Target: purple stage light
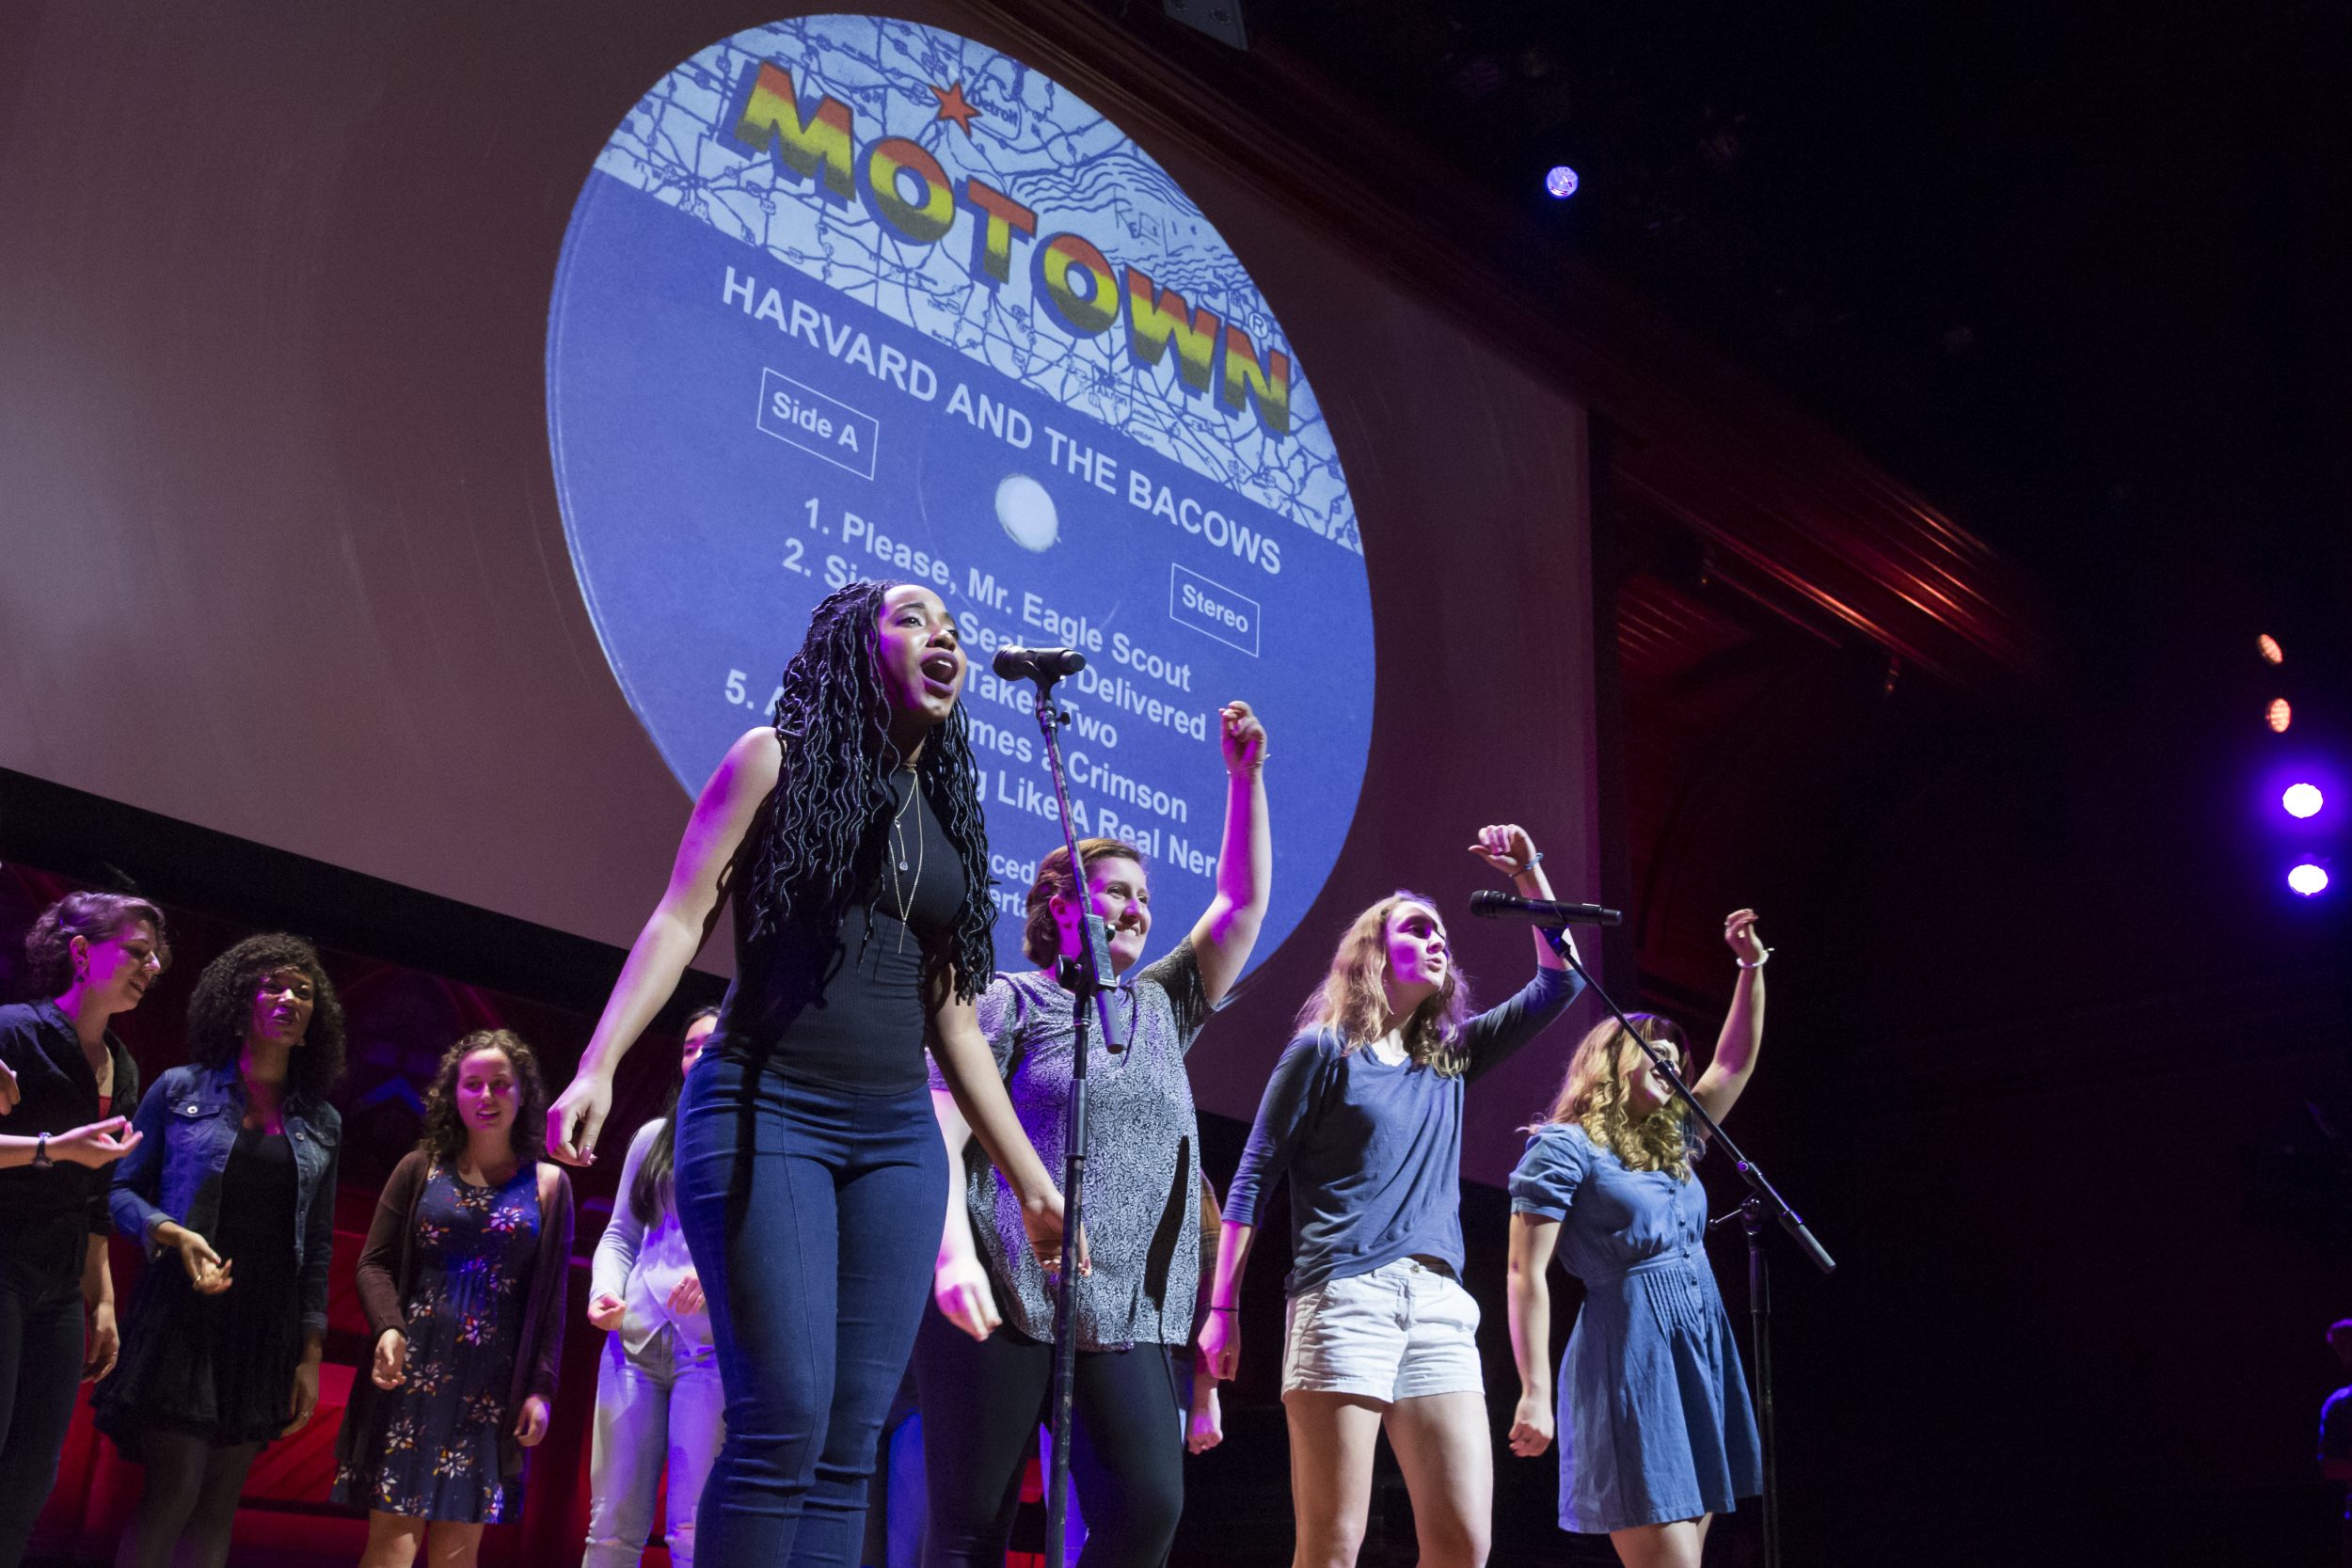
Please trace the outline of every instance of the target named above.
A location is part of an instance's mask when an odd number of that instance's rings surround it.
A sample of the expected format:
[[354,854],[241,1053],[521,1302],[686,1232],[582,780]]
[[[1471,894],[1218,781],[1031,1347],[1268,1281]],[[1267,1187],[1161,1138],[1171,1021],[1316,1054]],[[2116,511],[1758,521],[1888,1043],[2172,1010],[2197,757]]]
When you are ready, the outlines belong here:
[[2315,863],[2304,863],[2292,867],[2287,876],[2288,884],[2295,893],[2309,897],[2323,892],[2330,883],[2327,870]]
[[2290,816],[2299,818],[2309,818],[2318,814],[2325,804],[2321,790],[2316,785],[2307,783],[2296,783],[2286,789],[2281,796],[2281,805]]
[[1575,194],[1580,184],[1580,178],[1573,168],[1564,165],[1552,167],[1545,176],[1544,184],[1549,194],[1554,198],[1564,199]]

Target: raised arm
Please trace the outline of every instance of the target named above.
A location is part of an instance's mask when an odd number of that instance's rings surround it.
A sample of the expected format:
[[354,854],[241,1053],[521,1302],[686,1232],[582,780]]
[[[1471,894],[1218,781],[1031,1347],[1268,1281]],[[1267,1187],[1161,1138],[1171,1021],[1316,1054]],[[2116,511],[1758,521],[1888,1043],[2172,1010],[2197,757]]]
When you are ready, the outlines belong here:
[[[1542,857],[1525,829],[1514,823],[1483,827],[1477,840],[1468,848],[1494,869],[1509,877],[1518,896],[1547,901],[1554,897],[1549,880],[1540,864]],[[1541,927],[1534,927],[1532,933],[1539,967],[1556,970],[1565,969],[1565,963],[1550,944]],[[1573,945],[1572,936],[1564,928],[1561,935]]]
[[1718,1122],[1724,1118],[1741,1093],[1753,1070],[1763,1030],[1765,999],[1764,964],[1769,954],[1755,927],[1758,917],[1753,910],[1740,909],[1726,918],[1724,936],[1740,964],[1733,1000],[1708,1068],[1694,1085],[1692,1093]]
[[782,745],[771,728],[749,731],[730,748],[694,805],[666,890],[635,942],[571,1082],[548,1112],[547,1147],[551,1157],[574,1164],[588,1164],[611,1105],[613,1075],[619,1062],[669,998],[715,922],[737,853],[781,773]]
[[934,1267],[934,1299],[944,1317],[976,1339],[983,1340],[1001,1323],[985,1263],[979,1256],[965,1199],[967,1173],[964,1152],[973,1132],[951,1091],[931,1089],[935,1118],[946,1149],[948,1174],[946,1210]]
[[1271,839],[1262,768],[1266,755],[1266,733],[1247,703],[1235,701],[1220,709],[1220,746],[1229,779],[1225,822],[1213,900],[1190,932],[1204,992],[1212,1007],[1221,1001],[1247,966],[1271,896]]

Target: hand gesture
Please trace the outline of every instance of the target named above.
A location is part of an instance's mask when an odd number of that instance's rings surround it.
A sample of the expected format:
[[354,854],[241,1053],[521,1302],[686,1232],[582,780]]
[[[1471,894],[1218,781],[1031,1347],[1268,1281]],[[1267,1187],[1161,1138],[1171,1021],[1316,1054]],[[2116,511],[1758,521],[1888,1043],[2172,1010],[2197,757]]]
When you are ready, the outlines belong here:
[[1223,1440],[1220,1402],[1215,1380],[1196,1371],[1200,1384],[1187,1422],[1186,1446],[1188,1453],[1198,1454],[1218,1446]]
[[1247,702],[1233,701],[1220,707],[1220,741],[1225,767],[1230,774],[1238,775],[1262,768],[1267,754],[1266,731]]
[[379,1338],[374,1348],[371,1376],[375,1386],[388,1391],[401,1386],[405,1381],[405,1354],[406,1340],[404,1331],[389,1328]]
[[1233,1309],[1211,1307],[1205,1311],[1196,1343],[1199,1369],[1215,1380],[1231,1381],[1237,1373],[1240,1338],[1237,1312]]
[[0,1062],[0,1117],[13,1112],[21,1100],[21,1087],[17,1076],[5,1062]]
[[619,1328],[624,1321],[626,1306],[622,1299],[608,1292],[598,1292],[592,1299],[587,1309],[587,1318],[593,1327],[609,1332]]
[[525,1398],[514,1428],[514,1434],[519,1446],[528,1449],[537,1446],[545,1437],[548,1429],[550,1415],[548,1402],[542,1396],[534,1394]]
[[1752,965],[1760,961],[1766,953],[1766,948],[1756,929],[1757,915],[1752,909],[1740,909],[1725,918],[1724,937],[1738,959]]
[[[1050,1275],[1059,1273],[1064,1231],[1064,1200],[1058,1189],[1049,1188],[1043,1196],[1023,1204],[1023,1222],[1035,1255]],[[1081,1275],[1091,1275],[1090,1259],[1082,1227],[1078,1240],[1077,1254]]]
[[216,1295],[230,1289],[230,1263],[219,1257],[201,1235],[183,1226],[173,1225],[173,1233],[166,1243],[175,1250],[196,1291],[200,1294]]
[[94,1382],[104,1377],[115,1367],[119,1348],[119,1338],[114,1307],[110,1303],[100,1303],[90,1307],[82,1381]]
[[702,1312],[706,1306],[706,1297],[697,1274],[691,1272],[683,1275],[673,1289],[667,1300],[668,1310],[674,1315],[682,1316]]
[[282,1430],[280,1435],[291,1435],[306,1425],[314,1414],[320,1398],[320,1363],[306,1356],[295,1368],[290,1403],[290,1421]]
[[985,1266],[977,1259],[968,1255],[939,1263],[934,1275],[934,1300],[943,1316],[976,1340],[985,1340],[1001,1321],[993,1300],[993,1292]]
[[593,1164],[594,1148],[612,1105],[612,1085],[609,1076],[582,1072],[570,1083],[550,1107],[547,1116],[546,1145],[550,1157],[577,1167]]
[[1508,1438],[1511,1452],[1520,1457],[1534,1457],[1542,1454],[1550,1445],[1554,1433],[1554,1414],[1548,1397],[1541,1391],[1524,1391],[1516,1409]]
[[52,1135],[45,1145],[52,1159],[95,1168],[113,1162],[137,1147],[144,1135],[135,1131],[126,1132],[128,1118],[116,1117]]
[[1535,863],[1536,850],[1528,832],[1518,824],[1488,825],[1480,831],[1477,841],[1468,847],[1470,852],[1480,857],[1498,872],[1515,878],[1527,872]]

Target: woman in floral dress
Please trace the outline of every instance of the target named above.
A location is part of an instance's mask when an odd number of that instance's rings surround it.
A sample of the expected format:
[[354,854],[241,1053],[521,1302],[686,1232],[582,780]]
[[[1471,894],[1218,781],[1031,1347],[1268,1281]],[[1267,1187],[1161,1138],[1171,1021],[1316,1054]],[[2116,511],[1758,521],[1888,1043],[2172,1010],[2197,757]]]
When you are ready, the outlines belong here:
[[545,1437],[561,1356],[565,1272],[572,1233],[572,1195],[563,1168],[541,1158],[546,1098],[533,1053],[510,1031],[469,1034],[445,1054],[429,1095],[423,1136],[388,1180],[358,1266],[358,1288],[375,1339],[371,1378],[355,1386],[339,1437],[334,1500],[371,1511],[362,1568],[406,1568],[427,1540],[433,1563],[465,1568],[476,1560],[483,1526],[520,1518],[523,1452]]

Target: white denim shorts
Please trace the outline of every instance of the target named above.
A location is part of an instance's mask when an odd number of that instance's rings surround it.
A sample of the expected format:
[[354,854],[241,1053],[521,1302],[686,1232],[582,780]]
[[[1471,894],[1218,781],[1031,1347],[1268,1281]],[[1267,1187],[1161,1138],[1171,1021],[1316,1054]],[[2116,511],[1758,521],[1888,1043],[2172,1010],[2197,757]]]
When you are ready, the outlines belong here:
[[1281,1390],[1354,1394],[1391,1402],[1441,1394],[1485,1391],[1475,1338],[1481,1313],[1471,1295],[1444,1270],[1406,1257],[1362,1275],[1331,1279],[1289,1300]]

